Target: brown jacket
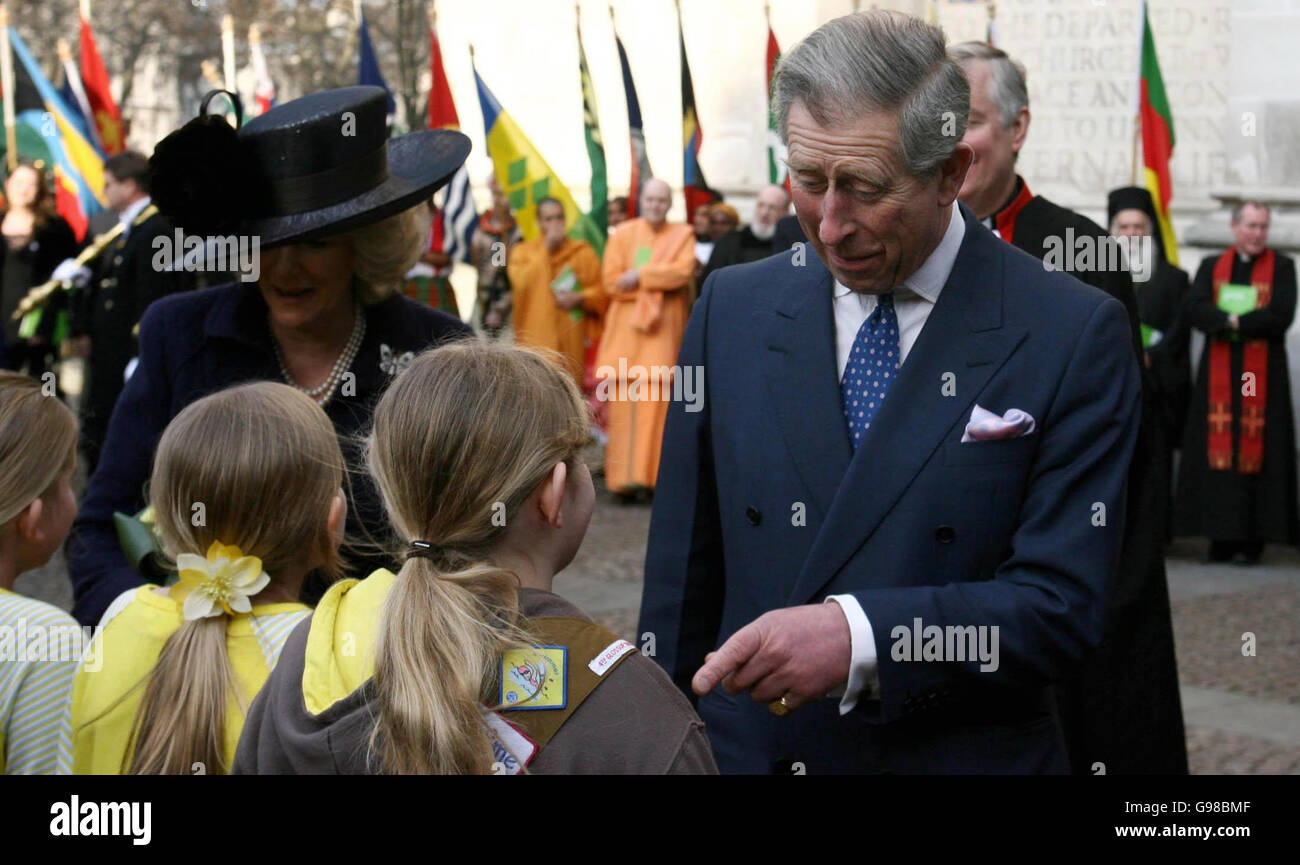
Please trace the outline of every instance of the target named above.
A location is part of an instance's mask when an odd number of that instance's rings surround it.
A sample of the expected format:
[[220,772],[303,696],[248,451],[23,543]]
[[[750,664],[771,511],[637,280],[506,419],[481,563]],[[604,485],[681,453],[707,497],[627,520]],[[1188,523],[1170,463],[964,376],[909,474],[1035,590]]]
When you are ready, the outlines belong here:
[[[702,723],[689,703],[654,662],[634,651],[611,669],[532,760],[527,771],[536,774],[717,774],[717,770]],[[312,619],[303,622],[287,639],[275,669],[250,708],[233,766],[233,774],[366,774],[372,772],[367,758],[374,717],[372,682],[368,679],[353,692],[316,715],[308,711],[302,694],[306,647]],[[567,618],[590,620],[581,611],[554,593],[524,588],[520,593],[521,610],[528,619]],[[523,714],[504,712],[506,718]]]

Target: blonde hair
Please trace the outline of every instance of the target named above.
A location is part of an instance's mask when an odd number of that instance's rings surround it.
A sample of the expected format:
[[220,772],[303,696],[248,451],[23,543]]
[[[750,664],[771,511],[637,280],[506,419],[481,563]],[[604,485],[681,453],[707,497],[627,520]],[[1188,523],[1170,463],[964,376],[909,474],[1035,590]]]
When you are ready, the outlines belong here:
[[[340,567],[337,549],[328,527],[328,514],[343,480],[344,464],[334,428],[321,408],[306,395],[281,383],[257,382],[214,393],[189,405],[169,423],[159,442],[149,491],[163,551],[174,560],[181,552],[203,555],[214,541],[239,547],[244,554],[259,557],[271,579],[296,564],[318,560],[329,575],[337,578]],[[188,621],[168,639],[147,682],[131,736],[135,748],[127,770],[132,774],[189,773],[192,763],[203,762],[210,773],[227,771],[224,740],[227,703],[232,693],[242,707],[252,695],[240,695],[226,652],[227,615]],[[202,504],[204,520],[195,519],[198,504]]]
[[349,232],[353,239],[354,253],[353,271],[358,281],[358,298],[363,304],[370,305],[385,299],[400,288],[406,274],[419,260],[429,241],[430,225],[425,207],[422,203],[409,209]]
[[[377,405],[367,458],[394,529],[405,544],[419,538],[434,545],[433,558],[409,558],[401,568],[383,609],[373,681],[378,716],[370,747],[381,756],[379,769],[390,774],[490,772],[493,748],[479,705],[494,705],[501,652],[529,641],[520,627],[516,575],[491,563],[490,554],[520,507],[560,461],[572,465],[589,436],[588,409],[572,379],[558,361],[537,351],[502,344],[467,341],[449,344],[418,356],[390,387]],[[505,521],[492,519],[504,507]]]
[[20,514],[36,499],[47,495],[61,476],[75,465],[78,430],[74,416],[56,396],[43,394],[41,381],[14,372],[0,371],[0,528]]

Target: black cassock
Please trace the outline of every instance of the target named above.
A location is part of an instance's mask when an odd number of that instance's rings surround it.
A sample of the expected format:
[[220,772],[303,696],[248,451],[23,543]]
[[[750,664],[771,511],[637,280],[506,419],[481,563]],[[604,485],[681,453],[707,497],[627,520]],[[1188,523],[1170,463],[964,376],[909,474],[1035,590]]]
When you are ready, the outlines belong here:
[[[1080,668],[1077,678],[1057,684],[1058,707],[1074,774],[1185,774],[1188,769],[1163,550],[1169,486],[1168,472],[1163,459],[1165,434],[1151,377],[1144,369],[1143,417],[1128,480],[1127,520],[1118,573],[1101,642]],[[1042,260],[1049,254],[1048,238],[1084,237],[1108,237],[1095,222],[1036,195],[1023,203],[1023,181],[1018,178],[1016,194],[995,219],[995,224],[1004,223],[1018,204],[1020,210],[1012,216],[1012,244]],[[1136,357],[1142,357],[1138,304],[1128,272],[1075,272],[1074,276],[1122,301],[1129,313]]]
[[[1216,308],[1213,298],[1213,272],[1218,254],[1201,261],[1185,311],[1188,324],[1208,335],[1187,417],[1176,504],[1176,533],[1224,541],[1267,541],[1297,544],[1297,507],[1295,441],[1285,341],[1285,335],[1294,317],[1297,298],[1295,261],[1275,253],[1273,290],[1269,306],[1240,317],[1241,336],[1267,338],[1268,344],[1263,460],[1260,473],[1247,475],[1232,471],[1210,471],[1207,452],[1209,353],[1212,336],[1227,331],[1227,314]],[[1230,343],[1231,383],[1241,383],[1243,342]],[[1231,282],[1249,285],[1253,263],[1238,256],[1233,263]],[[1237,454],[1241,413],[1241,386],[1233,386],[1233,455]]]

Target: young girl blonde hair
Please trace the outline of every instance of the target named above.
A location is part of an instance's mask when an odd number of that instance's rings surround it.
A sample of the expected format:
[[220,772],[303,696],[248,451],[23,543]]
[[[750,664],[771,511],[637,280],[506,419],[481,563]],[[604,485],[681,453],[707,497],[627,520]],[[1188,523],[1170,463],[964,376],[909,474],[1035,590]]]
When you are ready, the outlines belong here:
[[[330,578],[338,577],[341,563],[327,524],[331,505],[343,482],[344,463],[333,426],[319,406],[304,394],[283,384],[261,382],[230,388],[191,403],[170,422],[159,441],[149,492],[161,546],[172,559],[184,552],[204,555],[214,541],[239,547],[245,555],[258,557],[274,583],[278,573],[309,561],[321,562]],[[149,678],[132,730],[129,763],[122,771],[134,774],[188,774],[195,762],[222,773],[228,770],[223,745],[227,705],[232,692],[242,709],[253,695],[239,694],[226,651],[227,614],[188,621],[169,638]]]
[[385,773],[487,773],[493,761],[491,741],[480,706],[495,705],[501,652],[529,641],[519,627],[518,581],[514,574],[490,563],[491,552],[526,499],[560,461],[573,466],[589,436],[588,409],[572,379],[555,360],[533,350],[492,343],[458,342],[424,353],[390,386],[376,408],[367,459],[396,533],[405,544],[418,539],[434,544],[433,558],[407,558],[383,607],[373,678],[378,718],[370,745]]
[[0,371],[0,528],[8,524],[36,499],[48,494],[60,476],[69,471],[75,463],[78,432],[76,420],[69,409],[55,395],[47,395],[40,381],[15,372]]

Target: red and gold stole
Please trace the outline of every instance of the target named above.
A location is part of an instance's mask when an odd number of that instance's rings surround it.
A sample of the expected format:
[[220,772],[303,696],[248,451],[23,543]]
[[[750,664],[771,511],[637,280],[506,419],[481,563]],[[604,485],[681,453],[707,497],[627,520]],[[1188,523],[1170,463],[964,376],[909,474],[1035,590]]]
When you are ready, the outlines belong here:
[[[1262,467],[1267,386],[1268,344],[1266,339],[1257,338],[1244,340],[1241,372],[1254,374],[1254,388],[1243,388],[1238,449],[1238,472],[1242,474],[1258,474]],[[1209,350],[1207,451],[1210,470],[1228,471],[1232,469],[1232,415],[1231,339],[1227,336],[1211,337]],[[1257,310],[1270,304],[1274,273],[1275,256],[1273,250],[1267,249],[1253,262],[1250,280],[1257,293]],[[1219,257],[1213,269],[1213,298],[1217,307],[1221,285],[1231,282],[1232,267],[1237,253],[1234,245]]]
[[1010,203],[995,215],[994,224],[1001,239],[1009,243],[1013,243],[1013,238],[1016,220],[1021,210],[1033,199],[1034,195],[1030,191],[1026,182],[1020,179],[1020,191]]

